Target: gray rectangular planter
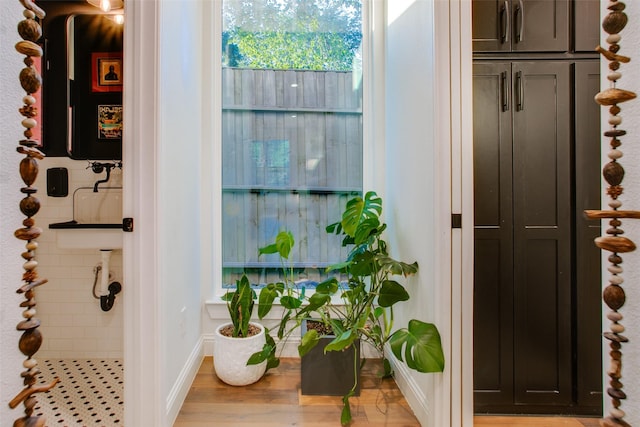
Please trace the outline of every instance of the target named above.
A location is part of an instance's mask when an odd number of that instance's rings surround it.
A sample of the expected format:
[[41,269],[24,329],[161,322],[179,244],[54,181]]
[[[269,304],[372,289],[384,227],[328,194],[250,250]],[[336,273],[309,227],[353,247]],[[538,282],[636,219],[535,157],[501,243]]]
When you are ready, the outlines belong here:
[[[354,383],[354,374],[360,377],[360,339],[353,343],[357,350],[357,373],[354,369],[354,359],[356,355],[351,347],[343,351],[331,351],[324,354],[324,348],[334,337],[325,335],[314,348],[301,358],[301,394],[306,395],[344,396],[350,391]],[[302,322],[302,335],[306,334],[306,322]],[[356,395],[360,395],[360,381],[357,382]]]

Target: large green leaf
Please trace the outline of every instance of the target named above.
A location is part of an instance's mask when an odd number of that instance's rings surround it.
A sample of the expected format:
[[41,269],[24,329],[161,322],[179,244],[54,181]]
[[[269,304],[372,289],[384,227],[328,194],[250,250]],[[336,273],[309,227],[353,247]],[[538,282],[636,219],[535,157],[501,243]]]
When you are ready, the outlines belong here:
[[276,237],[275,242],[259,249],[259,255],[266,254],[272,254],[277,253],[284,259],[288,259],[291,250],[295,243],[294,238],[292,233],[288,231],[280,231]]
[[279,366],[280,360],[275,356],[276,348],[277,348],[274,340],[269,333],[266,327],[265,329],[265,336],[266,342],[263,347],[262,351],[252,354],[248,360],[247,365],[256,365],[261,363],[266,360],[267,362],[266,370],[268,370]]
[[354,256],[350,270],[351,273],[356,276],[370,276],[375,273],[376,269],[375,261],[375,257],[373,253],[369,251],[364,251],[366,252],[359,253]]
[[370,228],[373,224],[366,220],[377,219],[381,215],[382,209],[382,199],[377,196],[375,192],[367,192],[364,198],[356,197],[348,201],[345,210],[343,214],[341,223],[345,233],[350,236],[355,237],[356,233],[360,236],[366,233],[357,230],[364,223],[366,228]]
[[302,301],[299,299],[292,296],[289,296],[285,295],[280,298],[280,302],[283,307],[287,309],[294,309],[298,308],[302,305]]
[[391,280],[386,280],[382,282],[379,295],[378,296],[378,304],[382,307],[390,307],[396,303],[400,301],[406,301],[410,299],[410,297],[408,293],[402,285],[395,281]]
[[390,272],[395,275],[402,275],[406,277],[410,275],[415,274],[418,270],[418,263],[416,262],[409,264],[399,261],[395,260],[389,256],[383,255],[378,255],[376,259],[379,265],[384,269]]
[[282,283],[276,284],[271,283],[264,287],[260,292],[258,300],[258,315],[260,319],[263,319],[270,311],[273,305],[274,300],[281,294],[284,286]]
[[340,351],[345,349],[352,345],[359,336],[351,330],[346,330],[335,338],[325,346],[324,351],[325,353],[329,351]]
[[320,293],[315,293],[308,298],[308,304],[297,314],[299,315],[312,312],[323,306],[331,302],[331,296],[326,294]]
[[393,354],[400,360],[404,360],[408,367],[417,371],[426,373],[431,372],[442,372],[444,369],[444,356],[439,333],[435,325],[413,319],[408,323],[408,328],[399,330],[393,333],[389,341]]
[[332,278],[327,279],[320,283],[316,287],[316,292],[328,295],[333,295],[338,291],[339,287],[338,280],[334,277],[330,277]]
[[236,281],[236,290],[231,295],[230,300],[227,300],[227,306],[231,321],[234,327],[233,330],[233,336],[236,337],[240,336],[245,337],[247,336],[249,324],[253,308],[255,293],[252,289],[249,281],[245,274],[240,279]]
[[301,358],[310,351],[314,347],[319,343],[320,337],[315,329],[309,329],[302,337],[300,345],[298,347],[298,351]]

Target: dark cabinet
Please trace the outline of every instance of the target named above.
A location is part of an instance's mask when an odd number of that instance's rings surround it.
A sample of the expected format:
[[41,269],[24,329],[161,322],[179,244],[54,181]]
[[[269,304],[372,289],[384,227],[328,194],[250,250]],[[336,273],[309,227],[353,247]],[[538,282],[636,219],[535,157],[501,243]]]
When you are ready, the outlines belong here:
[[[582,210],[599,198],[599,184],[591,182],[598,179],[599,146],[592,138],[598,138],[599,111],[594,101],[593,65],[566,61],[475,61],[473,72],[475,235],[474,313],[474,384],[476,413],[564,413],[571,407],[582,413],[599,410],[596,402],[600,373],[594,357],[598,357],[599,321],[599,297],[593,295],[599,289],[598,250],[589,239],[598,233],[597,224],[588,224],[580,219]],[[576,276],[576,266],[589,268]],[[577,356],[579,372],[576,376],[574,360]],[[590,95],[591,105],[577,105],[587,101]],[[581,145],[573,136],[585,139]],[[576,399],[575,390],[582,394]]]
[[571,399],[571,339],[570,335],[571,309],[571,151],[570,64],[563,62],[493,62],[474,64],[474,153],[476,254],[475,291],[475,346],[494,348],[491,352],[479,351],[474,352],[476,405],[491,404],[562,402],[568,404]]
[[602,164],[600,158],[600,106],[593,101],[594,96],[600,91],[600,60],[578,62],[575,66],[575,106],[574,111],[575,133],[575,201],[576,205],[575,220],[576,236],[575,240],[576,250],[575,303],[576,311],[574,328],[576,339],[575,357],[576,363],[576,400],[583,407],[591,408],[592,412],[598,414],[602,403],[602,358],[600,350],[602,344],[601,329],[601,286],[601,252],[593,243],[594,239],[601,235],[600,221],[588,220],[583,214],[584,209],[598,209],[601,205],[601,170]]
[[599,57],[595,50],[600,38],[600,0],[472,0],[474,66],[473,75],[475,234],[474,298],[474,403],[476,413],[600,415],[602,410],[601,331],[601,254],[592,241],[601,233],[599,221],[586,220],[582,211],[600,206],[600,109],[593,99],[600,87]]
[[570,49],[569,33],[571,16],[571,4],[569,0],[472,0],[472,11],[473,27],[472,31],[473,43],[473,51],[478,52],[562,52]]

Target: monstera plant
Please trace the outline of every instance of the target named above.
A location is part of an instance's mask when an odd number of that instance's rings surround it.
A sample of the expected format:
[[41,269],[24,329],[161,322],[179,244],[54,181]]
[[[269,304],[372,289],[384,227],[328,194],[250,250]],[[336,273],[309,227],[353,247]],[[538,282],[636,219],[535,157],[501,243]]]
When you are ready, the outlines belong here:
[[[278,337],[285,338],[306,319],[317,319],[326,326],[325,330],[330,330],[332,339],[324,346],[324,352],[337,352],[349,350],[360,342],[371,344],[383,358],[384,376],[392,375],[389,361],[385,357],[385,348],[389,348],[395,357],[414,370],[425,373],[442,372],[444,368],[444,357],[439,332],[434,324],[412,318],[405,327],[395,329],[394,321],[394,308],[403,301],[409,300],[410,296],[404,285],[398,281],[418,272],[418,264],[399,261],[389,256],[387,244],[383,237],[387,225],[381,221],[382,199],[374,192],[369,192],[363,197],[357,196],[348,201],[340,221],[327,226],[327,232],[342,236],[342,245],[350,249],[348,256],[344,261],[326,268],[329,273],[333,272],[347,279],[340,281],[334,276],[319,284],[312,295],[307,296],[295,289],[291,269],[287,270],[284,282],[268,285],[261,293],[259,300],[259,314],[268,312],[278,296],[285,309],[278,330]],[[261,249],[261,253],[279,253],[284,266],[293,245],[293,236],[287,231],[280,233],[273,244]],[[325,333],[314,328],[307,330],[298,349],[302,358],[318,344]],[[355,374],[353,387],[344,395],[341,423],[346,426],[351,420],[349,398],[355,395],[359,385],[359,376]]]

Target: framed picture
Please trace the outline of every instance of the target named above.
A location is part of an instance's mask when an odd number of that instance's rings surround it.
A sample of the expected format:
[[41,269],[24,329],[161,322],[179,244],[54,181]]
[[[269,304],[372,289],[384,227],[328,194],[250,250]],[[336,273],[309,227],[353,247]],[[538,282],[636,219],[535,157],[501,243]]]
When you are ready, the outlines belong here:
[[122,91],[123,77],[122,56],[122,52],[103,52],[99,53],[92,53],[92,92],[118,92]]
[[98,140],[120,140],[122,137],[122,130],[123,126],[122,117],[122,105],[98,105],[97,111],[98,133]]

